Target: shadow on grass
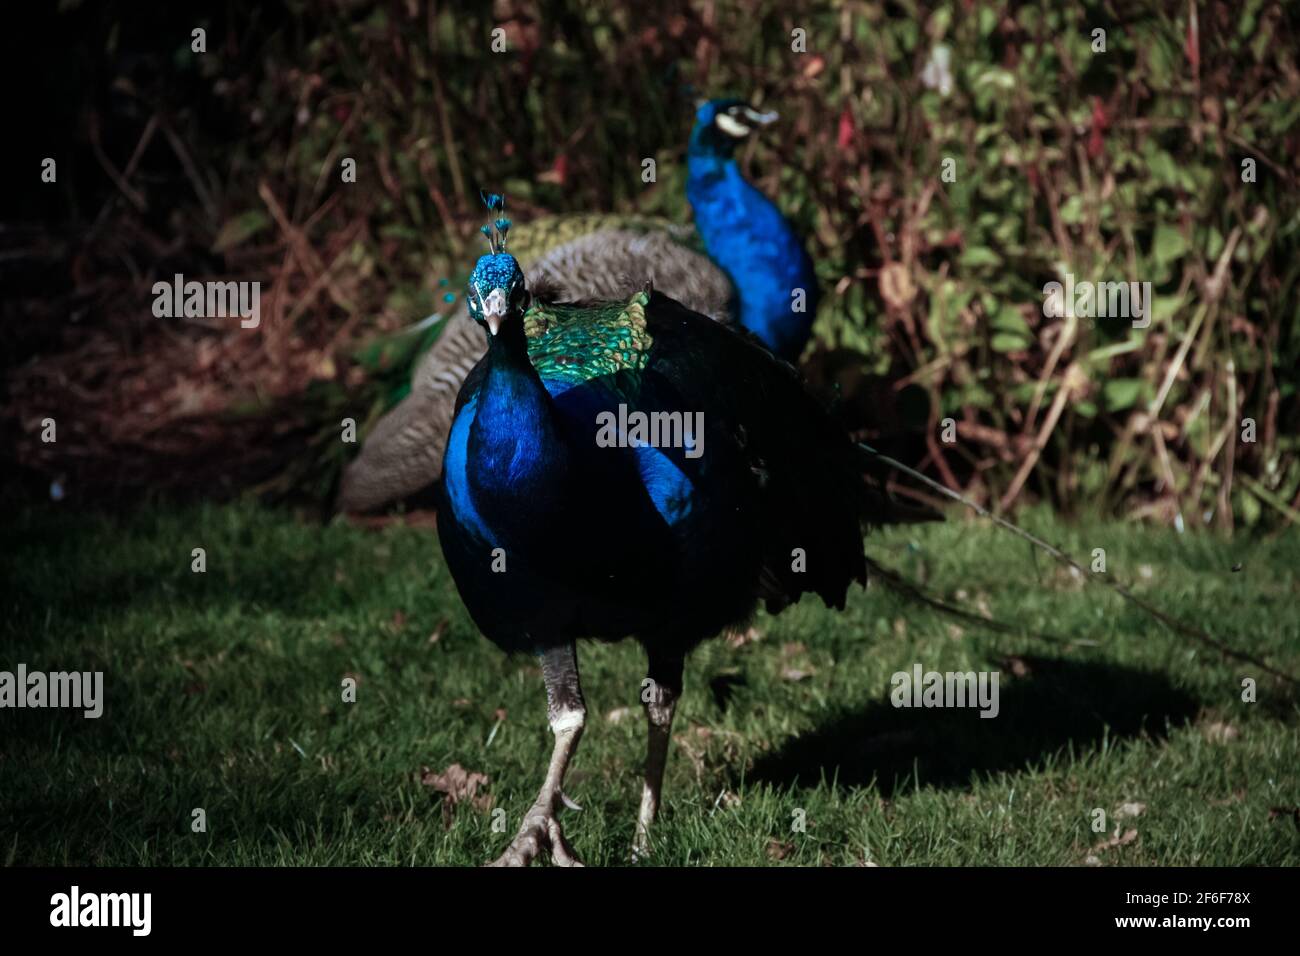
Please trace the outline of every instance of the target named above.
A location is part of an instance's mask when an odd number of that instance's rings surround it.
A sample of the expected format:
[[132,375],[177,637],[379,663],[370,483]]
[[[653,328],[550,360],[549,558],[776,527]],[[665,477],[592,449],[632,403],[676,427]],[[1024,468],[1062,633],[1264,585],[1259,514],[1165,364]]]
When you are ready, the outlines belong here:
[[1163,674],[1104,663],[1082,663],[1059,658],[1022,658],[1029,671],[1023,677],[1013,677],[1004,669],[1000,678],[1000,712],[996,718],[981,718],[977,709],[896,709],[887,698],[861,712],[844,714],[807,733],[792,738],[756,761],[745,780],[784,786],[814,787],[824,778],[844,787],[874,785],[884,798],[914,786],[957,788],[968,786],[975,775],[1026,770],[1070,746],[1077,755],[1096,748],[1103,742],[1142,736],[1156,741],[1165,738],[1169,727],[1185,724],[1197,714],[1201,702],[1173,686]]
[[[263,534],[252,522],[234,529],[197,510],[191,519],[158,526],[146,512],[131,522],[83,525],[63,515],[38,516],[19,532],[0,534],[5,559],[28,572],[6,582],[7,595],[17,612],[42,616],[54,593],[72,613],[168,612],[179,603],[196,612],[260,608],[296,618],[317,618],[324,612],[363,603],[382,590],[383,581],[408,573],[412,562],[427,558],[429,567],[441,569],[441,551],[432,533],[418,543],[385,541],[377,535],[349,539],[328,528],[276,524]],[[191,547],[205,547],[206,573],[193,574]],[[102,554],[102,561],[77,563],[72,558],[90,551]],[[174,550],[160,554],[155,542],[162,540]],[[431,587],[439,575],[430,569],[426,580]],[[0,647],[8,636],[0,624]],[[341,579],[335,576],[336,567],[346,575]]]

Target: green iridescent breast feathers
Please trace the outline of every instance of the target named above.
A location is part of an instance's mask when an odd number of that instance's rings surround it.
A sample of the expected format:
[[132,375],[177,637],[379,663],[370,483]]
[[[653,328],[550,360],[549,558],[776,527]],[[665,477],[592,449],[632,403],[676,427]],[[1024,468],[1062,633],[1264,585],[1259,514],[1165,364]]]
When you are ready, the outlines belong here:
[[625,303],[614,302],[591,306],[575,306],[540,303],[530,308],[523,318],[530,361],[544,381],[577,384],[624,370],[639,371],[645,367],[653,341],[647,327],[645,310],[650,298],[645,292],[637,292]]

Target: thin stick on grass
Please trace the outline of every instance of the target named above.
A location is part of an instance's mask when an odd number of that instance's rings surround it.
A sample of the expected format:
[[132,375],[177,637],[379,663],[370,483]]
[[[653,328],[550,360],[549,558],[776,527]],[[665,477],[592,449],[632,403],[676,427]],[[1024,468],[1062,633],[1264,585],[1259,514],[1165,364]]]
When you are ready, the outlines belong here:
[[1089,580],[1098,580],[1175,632],[1188,636],[1228,657],[1248,663],[1294,686],[1300,686],[1300,680],[1253,655],[1233,648],[1199,628],[1172,617],[1139,597],[1113,577],[1098,578],[1067,553],[1044,540],[997,515],[961,494],[863,443],[859,442],[858,447],[879,461],[906,474],[947,498],[957,502],[1028,542],[1079,573]]
[[869,558],[867,563],[870,570],[899,594],[942,613],[1001,634],[1026,635],[1045,642],[1063,645],[1067,650],[1075,646],[1086,643],[1022,627],[1011,625],[993,618],[984,617],[930,596],[913,583],[894,571]]

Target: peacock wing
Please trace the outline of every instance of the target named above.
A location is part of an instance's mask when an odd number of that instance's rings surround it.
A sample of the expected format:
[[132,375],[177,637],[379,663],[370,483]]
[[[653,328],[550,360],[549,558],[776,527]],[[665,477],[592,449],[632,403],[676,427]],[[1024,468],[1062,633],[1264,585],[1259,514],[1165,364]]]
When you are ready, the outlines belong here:
[[530,360],[544,382],[553,393],[603,377],[626,371],[639,371],[645,367],[654,341],[647,328],[646,307],[650,297],[644,292],[637,292],[624,302],[568,305],[539,303],[525,313],[524,324]]

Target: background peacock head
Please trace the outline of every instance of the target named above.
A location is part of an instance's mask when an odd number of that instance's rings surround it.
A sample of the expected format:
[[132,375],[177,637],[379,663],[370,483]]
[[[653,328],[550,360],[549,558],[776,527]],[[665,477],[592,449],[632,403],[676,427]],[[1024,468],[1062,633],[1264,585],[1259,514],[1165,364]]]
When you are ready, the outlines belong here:
[[728,157],[732,155],[737,146],[742,142],[756,129],[774,122],[779,117],[775,111],[762,112],[737,98],[708,100],[697,109],[695,126],[691,138],[691,149]]

